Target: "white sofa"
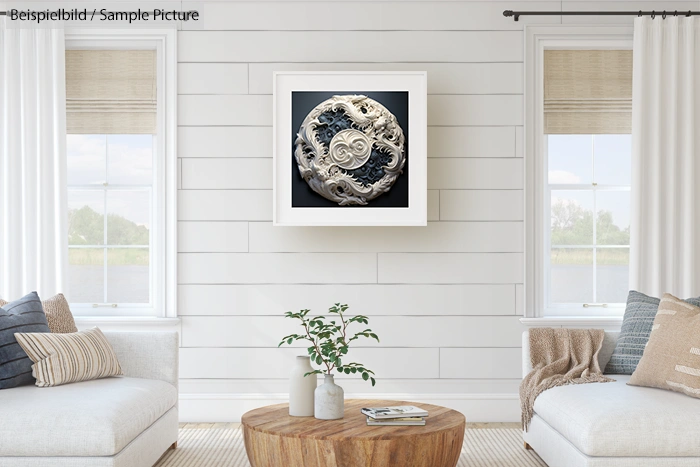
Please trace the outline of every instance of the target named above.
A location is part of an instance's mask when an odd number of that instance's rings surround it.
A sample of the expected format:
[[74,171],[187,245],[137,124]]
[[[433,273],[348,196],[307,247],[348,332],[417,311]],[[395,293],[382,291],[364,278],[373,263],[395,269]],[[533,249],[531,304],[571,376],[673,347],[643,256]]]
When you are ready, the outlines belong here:
[[29,386],[0,390],[0,467],[151,467],[178,439],[178,335],[174,332],[105,332],[118,357],[125,376],[101,379],[48,388]]
[[[628,386],[629,375],[609,375],[617,382],[609,383],[596,383],[558,387],[546,391],[537,398],[534,407],[535,413],[528,431],[523,434],[525,442],[551,467],[700,467],[700,400],[679,393],[658,389]],[[600,367],[604,368],[611,356],[619,333],[606,332],[602,350],[599,355]],[[523,376],[531,371],[528,332],[523,334]]]

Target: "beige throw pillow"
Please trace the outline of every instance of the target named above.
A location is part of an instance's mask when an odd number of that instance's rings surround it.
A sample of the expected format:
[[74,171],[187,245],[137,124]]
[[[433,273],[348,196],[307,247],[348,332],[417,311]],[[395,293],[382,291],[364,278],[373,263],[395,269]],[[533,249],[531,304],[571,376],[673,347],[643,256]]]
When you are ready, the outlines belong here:
[[69,383],[122,375],[123,373],[114,350],[100,329],[96,327],[91,329],[74,333],[55,334],[51,333],[15,333],[15,337],[20,345],[34,363],[32,367],[32,374],[36,379],[36,385],[40,387],[50,387]]
[[[52,333],[72,333],[78,331],[72,314],[70,310],[69,305],[64,295],[59,293],[53,297],[42,301],[42,307],[46,316],[49,328]],[[0,308],[9,302],[0,298]]]
[[664,294],[658,309],[647,346],[640,361],[629,382],[630,385],[660,388],[683,393],[692,397],[700,398],[700,308],[692,305],[670,294]]

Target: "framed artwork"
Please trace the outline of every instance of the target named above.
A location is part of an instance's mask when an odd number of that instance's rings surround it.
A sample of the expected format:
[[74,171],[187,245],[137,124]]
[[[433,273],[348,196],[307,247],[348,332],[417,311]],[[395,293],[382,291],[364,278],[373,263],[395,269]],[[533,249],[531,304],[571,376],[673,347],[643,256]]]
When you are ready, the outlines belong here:
[[273,99],[273,225],[322,226],[425,226],[427,221],[427,72],[275,72]]

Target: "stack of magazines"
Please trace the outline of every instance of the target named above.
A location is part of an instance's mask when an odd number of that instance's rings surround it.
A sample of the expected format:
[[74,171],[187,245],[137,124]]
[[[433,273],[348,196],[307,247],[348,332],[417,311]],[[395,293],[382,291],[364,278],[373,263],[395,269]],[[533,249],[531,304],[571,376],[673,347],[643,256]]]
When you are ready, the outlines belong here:
[[367,416],[367,426],[421,426],[425,425],[425,418],[428,416],[428,412],[420,408],[413,406],[395,406],[391,407],[382,407],[362,408],[361,413]]

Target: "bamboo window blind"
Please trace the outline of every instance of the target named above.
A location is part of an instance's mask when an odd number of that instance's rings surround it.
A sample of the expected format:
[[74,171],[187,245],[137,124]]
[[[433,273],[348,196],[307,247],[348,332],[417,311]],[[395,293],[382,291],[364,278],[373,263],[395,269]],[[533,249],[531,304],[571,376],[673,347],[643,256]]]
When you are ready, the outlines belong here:
[[631,134],[632,83],[632,50],[544,50],[544,134]]
[[155,50],[67,50],[66,55],[66,90],[67,134],[156,134],[156,110],[157,106],[156,85],[157,71]]

